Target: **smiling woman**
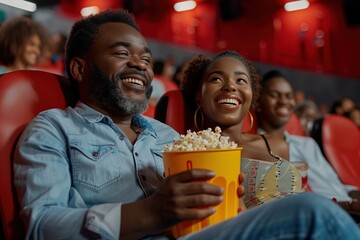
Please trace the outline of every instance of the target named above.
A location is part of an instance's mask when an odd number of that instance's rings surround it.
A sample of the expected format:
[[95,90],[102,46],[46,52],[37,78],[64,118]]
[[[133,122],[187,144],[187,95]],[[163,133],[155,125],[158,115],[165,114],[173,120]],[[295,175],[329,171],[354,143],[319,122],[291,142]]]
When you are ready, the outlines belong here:
[[243,147],[241,163],[241,171],[246,175],[243,184],[246,194],[244,200],[246,207],[249,208],[265,203],[271,200],[298,193],[301,191],[301,179],[299,171],[289,163],[289,152],[287,144],[283,139],[276,136],[247,134],[242,132],[245,117],[259,94],[259,77],[253,65],[239,54],[233,51],[225,51],[212,58],[208,58],[203,56],[199,56],[190,62],[184,78],[184,90],[191,105],[194,115],[194,127],[203,129],[221,127],[223,135],[227,136],[239,146]]
[[38,23],[27,17],[21,16],[12,19],[2,25],[0,29],[0,62],[3,66],[0,66],[0,74],[17,70],[29,69],[36,64],[44,52],[45,47],[48,47],[48,34],[44,27]]

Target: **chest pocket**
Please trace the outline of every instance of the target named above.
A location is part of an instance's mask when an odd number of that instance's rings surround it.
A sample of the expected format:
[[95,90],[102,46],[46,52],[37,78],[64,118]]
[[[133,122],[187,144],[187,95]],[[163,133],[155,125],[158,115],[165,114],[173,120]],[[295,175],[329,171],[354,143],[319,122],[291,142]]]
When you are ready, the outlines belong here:
[[79,142],[70,143],[70,146],[73,177],[74,185],[80,185],[95,191],[99,191],[108,185],[120,179],[122,174],[120,163],[120,156],[117,149],[115,145],[104,145]]
[[150,149],[151,152],[154,160],[154,163],[156,167],[156,169],[160,175],[161,176],[163,175],[164,169],[163,159],[162,154],[163,148],[159,149],[159,148],[157,149]]

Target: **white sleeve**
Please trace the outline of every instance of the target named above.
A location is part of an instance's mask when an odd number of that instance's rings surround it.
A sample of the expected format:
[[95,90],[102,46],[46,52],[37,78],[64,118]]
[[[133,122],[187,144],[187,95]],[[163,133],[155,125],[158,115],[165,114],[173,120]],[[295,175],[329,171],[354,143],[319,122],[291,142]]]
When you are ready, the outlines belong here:
[[121,204],[102,204],[100,205],[95,205],[89,209],[85,219],[85,227],[91,231],[96,233],[100,235],[102,239],[119,239],[120,235],[121,213]]
[[315,140],[309,137],[305,137],[293,136],[288,135],[285,140],[289,143],[290,151],[290,161],[298,161],[302,160],[307,162],[309,166],[308,175],[308,182],[313,192],[314,192],[329,198],[335,198],[339,201],[350,201],[352,198],[348,195],[348,191],[346,186],[341,182],[338,176],[332,167],[329,163],[324,157],[320,149]]

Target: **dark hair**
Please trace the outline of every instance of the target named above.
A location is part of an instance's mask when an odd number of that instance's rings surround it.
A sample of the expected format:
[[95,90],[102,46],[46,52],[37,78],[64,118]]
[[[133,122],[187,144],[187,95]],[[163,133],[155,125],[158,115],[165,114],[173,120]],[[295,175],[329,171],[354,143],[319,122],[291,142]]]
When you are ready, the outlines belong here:
[[196,107],[196,101],[195,99],[196,93],[201,85],[203,75],[210,64],[219,59],[223,57],[232,57],[238,59],[245,67],[250,74],[251,86],[253,94],[252,105],[253,107],[259,95],[260,88],[259,81],[259,76],[256,70],[250,61],[241,56],[240,54],[234,51],[227,50],[218,54],[212,59],[203,55],[199,55],[192,60],[190,62],[186,71],[185,70],[184,79],[183,90],[186,96],[188,102],[192,109],[190,110],[195,111]]
[[342,108],[344,104],[345,101],[350,101],[354,102],[353,101],[351,98],[343,97],[342,98],[336,99],[332,104],[330,108],[329,113],[334,114],[338,114],[338,111],[337,113],[338,108]]
[[156,60],[155,62],[154,60],[153,68],[154,74],[161,75],[162,75],[162,74],[164,70],[165,62],[162,60]]
[[261,86],[262,86],[266,85],[264,84],[271,80],[275,78],[280,78],[280,77],[285,79],[287,81],[285,77],[280,71],[276,70],[271,70],[269,71],[263,75],[261,80],[260,82]]
[[34,21],[30,18],[25,16],[20,16],[12,19],[8,21],[1,25],[0,30],[0,62],[4,65],[9,65],[13,64],[17,56],[22,49],[22,48],[31,37],[35,35],[39,36],[41,43],[41,51],[43,52],[49,41],[48,39],[49,35],[44,27],[40,24]]
[[90,50],[94,40],[98,37],[99,33],[99,29],[101,25],[106,23],[113,22],[125,23],[140,31],[140,30],[133,17],[128,11],[123,9],[111,10],[109,9],[94,15],[91,15],[80,20],[74,24],[71,30],[66,46],[66,51],[65,62],[66,70],[68,74],[70,81],[75,82],[69,70],[71,58],[72,59],[77,56],[82,58]]
[[360,111],[360,108],[357,106],[354,107],[354,108],[349,111],[343,113],[343,117],[344,116],[352,120],[351,115],[354,113],[352,112]]
[[304,110],[309,109],[311,108],[316,109],[318,108],[315,102],[311,100],[304,100],[303,102],[298,104],[295,108],[295,112],[298,116],[301,115]]
[[332,104],[330,108],[329,113],[333,114],[337,114],[336,109],[342,106],[343,100],[344,99],[336,99]]

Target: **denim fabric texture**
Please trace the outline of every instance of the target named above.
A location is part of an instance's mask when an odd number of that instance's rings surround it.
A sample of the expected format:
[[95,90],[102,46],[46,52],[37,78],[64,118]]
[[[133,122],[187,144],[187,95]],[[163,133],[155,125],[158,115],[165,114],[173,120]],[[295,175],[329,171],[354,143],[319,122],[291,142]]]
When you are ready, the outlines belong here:
[[30,123],[20,138],[15,155],[15,182],[21,202],[21,215],[27,224],[29,238],[38,239],[81,239],[87,236],[88,231],[97,233],[101,239],[117,239],[119,235],[121,204],[131,202],[145,197],[153,192],[163,178],[163,162],[161,152],[164,148],[164,144],[169,143],[178,135],[173,129],[153,119],[141,116],[134,116],[133,123],[145,129],[139,135],[136,142],[133,146],[124,133],[114,124],[110,118],[81,103],[75,108],[69,108],[64,111],[57,109],[42,112]]
[[[123,132],[114,124],[110,118],[79,102],[77,107],[64,110],[54,109],[40,113],[27,127],[20,138],[15,154],[14,171],[15,183],[20,203],[20,214],[25,223],[27,230],[26,239],[119,239],[121,222],[121,205],[141,199],[151,194],[163,179],[163,162],[161,152],[166,144],[179,136],[173,129],[151,118],[136,116],[133,122],[143,129],[134,145],[129,140]],[[314,194],[299,194],[279,200],[272,201],[242,213],[232,219],[205,229],[194,234],[183,237],[184,240],[222,239],[226,240],[243,239],[360,239],[360,229],[346,213],[329,200]],[[166,237],[158,236],[151,239],[166,239]],[[139,219],[144,216],[132,216]]]

